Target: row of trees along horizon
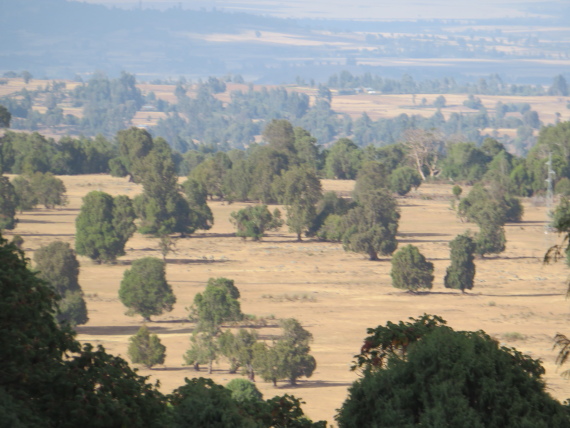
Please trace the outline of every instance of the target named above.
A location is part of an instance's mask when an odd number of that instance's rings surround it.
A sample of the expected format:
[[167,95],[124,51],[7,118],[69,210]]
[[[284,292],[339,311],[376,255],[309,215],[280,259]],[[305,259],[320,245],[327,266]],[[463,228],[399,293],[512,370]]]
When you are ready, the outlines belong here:
[[[383,78],[369,73],[358,76],[345,71],[328,78],[327,86],[310,82],[317,94],[315,102],[311,104],[309,95],[282,87],[256,89],[251,83],[246,90],[231,91],[229,102],[223,102],[215,96],[227,90],[228,82],[244,84],[242,76],[212,77],[192,85],[183,78],[177,81],[156,81],[152,83],[175,85],[176,103],[170,103],[159,98],[151,91],[143,95],[133,74],[122,72],[119,78],[111,79],[101,73],[95,73],[85,82],[81,81],[72,89],[67,89],[67,82],[57,81],[48,82],[46,86],[31,90],[25,88],[14,94],[0,98],[0,103],[6,106],[13,117],[13,128],[32,131],[47,127],[57,131],[65,130],[68,134],[92,136],[100,134],[110,138],[120,130],[128,127],[137,112],[163,111],[167,116],[150,128],[153,135],[163,137],[176,150],[182,153],[204,146],[214,150],[244,149],[254,143],[266,125],[274,119],[285,119],[309,131],[321,145],[328,145],[341,138],[349,138],[360,147],[371,145],[382,146],[400,141],[408,129],[438,129],[446,139],[457,136],[480,145],[486,137],[496,138],[513,152],[523,156],[536,142],[535,132],[542,125],[538,113],[527,103],[497,102],[493,113],[487,110],[477,95],[568,96],[568,84],[562,75],[554,76],[551,87],[507,84],[497,75],[479,79],[476,83],[458,83],[452,78],[446,78],[416,82],[410,75],[404,75],[400,80]],[[336,94],[352,93],[364,89],[389,94],[411,94],[409,109],[436,108],[436,112],[430,117],[416,114],[373,120],[365,113],[354,121],[349,115],[332,110],[331,101]],[[470,109],[470,113],[453,113],[446,119],[439,109],[446,107],[446,98],[442,95],[429,102],[421,94],[447,94],[466,94],[462,105]],[[7,72],[6,76],[20,76],[28,84],[33,77],[28,73]],[[498,129],[516,129],[518,135],[514,138],[499,134]],[[81,109],[81,115],[64,114],[63,107]],[[44,114],[33,107],[39,105],[45,108]],[[0,79],[0,84],[8,81]]]

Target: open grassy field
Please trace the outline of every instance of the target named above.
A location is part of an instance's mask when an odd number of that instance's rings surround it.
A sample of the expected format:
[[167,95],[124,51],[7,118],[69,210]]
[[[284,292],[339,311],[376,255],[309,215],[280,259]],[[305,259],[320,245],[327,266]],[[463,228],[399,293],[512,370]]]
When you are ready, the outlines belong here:
[[[532,200],[524,200],[525,214],[522,223],[506,225],[507,250],[499,256],[476,261],[477,273],[474,289],[466,294],[443,288],[443,277],[449,262],[448,242],[467,229],[476,230],[476,225],[460,222],[450,207],[451,185],[424,185],[409,197],[398,199],[402,215],[398,238],[400,246],[414,243],[435,266],[435,282],[431,293],[414,295],[393,288],[390,279],[390,257],[374,263],[358,254],[344,252],[341,245],[308,239],[298,243],[286,229],[269,234],[262,242],[245,241],[235,237],[229,219],[230,213],[246,205],[210,202],[215,218],[215,227],[177,242],[177,253],[168,255],[167,277],[178,299],[172,312],[155,318],[149,326],[168,348],[165,366],[151,370],[141,369],[140,373],[161,381],[162,391],[167,392],[182,384],[184,377],[207,376],[182,364],[194,324],[187,321],[187,309],[210,277],[233,278],[241,293],[242,310],[246,313],[269,318],[267,326],[258,330],[261,337],[268,338],[279,333],[278,319],[296,317],[313,335],[312,352],[318,362],[317,370],[310,379],[302,379],[295,389],[280,381],[277,389],[259,379],[256,383],[267,399],[277,394],[292,393],[306,401],[305,410],[311,418],[332,421],[336,410],[347,396],[347,389],[356,376],[350,369],[352,358],[359,350],[367,328],[425,313],[442,315],[454,329],[484,330],[505,345],[512,346],[544,362],[549,392],[560,400],[570,396],[570,384],[559,377],[554,364],[556,352],[552,350],[552,338],[558,332],[570,334],[569,304],[565,297],[565,282],[570,270],[562,263],[545,267],[540,261],[547,247],[558,241],[556,236],[545,233],[545,208],[533,206]],[[123,273],[134,259],[149,256],[160,257],[157,240],[137,234],[126,245],[127,254],[115,265],[97,265],[81,257],[80,283],[86,295],[90,321],[77,329],[79,341],[105,345],[108,351],[126,357],[128,339],[142,324],[142,317],[128,317],[118,298],[118,290]],[[19,215],[20,223],[10,234],[22,234],[28,257],[32,258],[34,250],[57,239],[74,244],[75,222],[83,195],[94,189],[134,197],[141,190],[139,185],[105,175],[61,176],[67,187],[70,205],[61,209],[39,209]],[[219,360],[211,378],[223,385],[236,376],[228,374],[228,363]],[[346,194],[353,188],[353,181],[324,181],[324,188]]]

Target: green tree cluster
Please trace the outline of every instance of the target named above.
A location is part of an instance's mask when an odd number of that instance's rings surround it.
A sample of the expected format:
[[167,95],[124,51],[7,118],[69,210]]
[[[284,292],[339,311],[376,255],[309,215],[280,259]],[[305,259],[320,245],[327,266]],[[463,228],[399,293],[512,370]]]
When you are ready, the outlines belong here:
[[266,205],[253,205],[231,213],[231,222],[236,226],[236,236],[246,239],[248,237],[257,242],[262,239],[266,231],[278,230],[282,226],[281,213],[277,208],[271,213]]
[[473,255],[476,249],[476,244],[470,236],[466,235],[458,235],[455,239],[451,241],[449,245],[451,250],[450,256],[451,264],[447,269],[444,279],[444,284],[446,288],[459,289],[463,292],[473,288],[474,284],[474,279],[476,270]]
[[12,183],[16,192],[17,208],[20,212],[33,209],[39,204],[43,204],[45,208],[53,209],[57,206],[65,206],[67,203],[66,188],[62,180],[56,177],[50,172],[45,173],[37,172],[30,176],[22,175],[14,178]]
[[420,253],[418,248],[412,245],[407,245],[394,254],[392,261],[391,277],[393,286],[400,289],[404,289],[412,292],[416,292],[422,289],[431,289],[433,284],[433,272],[434,268],[433,263],[426,261],[425,257]]

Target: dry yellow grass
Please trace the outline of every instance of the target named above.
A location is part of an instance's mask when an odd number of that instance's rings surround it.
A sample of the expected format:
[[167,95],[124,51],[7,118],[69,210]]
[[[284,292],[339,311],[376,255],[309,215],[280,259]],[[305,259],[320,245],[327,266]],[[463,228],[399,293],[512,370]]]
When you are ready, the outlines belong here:
[[[163,391],[167,392],[182,384],[184,377],[207,376],[183,365],[183,357],[194,325],[186,321],[187,311],[196,293],[202,291],[208,278],[221,276],[234,279],[241,293],[243,312],[261,317],[273,315],[277,318],[296,317],[314,336],[312,351],[319,365],[312,378],[303,380],[293,389],[282,381],[277,389],[259,379],[256,383],[267,399],[277,394],[292,393],[308,403],[303,407],[311,418],[332,421],[336,410],[347,396],[347,388],[357,376],[349,370],[353,355],[358,352],[367,327],[428,313],[442,315],[455,329],[484,330],[505,343],[544,361],[549,391],[559,399],[567,398],[570,391],[568,383],[561,379],[554,366],[556,352],[552,350],[552,338],[558,332],[570,334],[568,303],[564,296],[568,268],[561,264],[542,266],[541,259],[547,247],[556,241],[556,236],[544,234],[545,210],[525,202],[526,211],[523,223],[506,225],[507,250],[499,256],[477,261],[476,287],[466,295],[443,288],[443,277],[449,262],[448,242],[467,229],[476,230],[476,225],[461,223],[450,208],[448,198],[452,185],[425,185],[409,197],[399,199],[402,214],[399,245],[414,244],[435,264],[435,281],[433,291],[426,295],[412,295],[393,288],[390,279],[390,257],[384,257],[378,262],[369,261],[359,254],[345,253],[340,244],[320,242],[308,239],[299,243],[286,229],[271,234],[262,242],[245,241],[234,237],[228,215],[246,204],[209,203],[215,215],[215,225],[212,229],[178,241],[176,253],[168,256],[167,277],[178,299],[173,311],[155,318],[149,327],[167,347],[166,365],[152,370],[141,369],[140,373],[161,381]],[[128,338],[141,326],[142,318],[126,316],[117,294],[122,275],[132,260],[147,256],[160,256],[156,239],[136,234],[127,244],[127,254],[115,265],[97,265],[82,256],[80,281],[87,298],[90,322],[78,329],[78,340],[104,345],[110,352],[126,357]],[[29,258],[39,246],[58,240],[73,243],[75,219],[83,196],[92,189],[134,197],[141,189],[127,180],[102,175],[62,176],[68,190],[70,205],[58,210],[41,209],[21,215],[17,229],[11,232],[21,234]],[[224,384],[236,376],[227,374],[228,365],[222,360],[216,366],[212,379]],[[325,189],[347,193],[354,182],[324,180]],[[263,298],[264,295],[285,295],[307,295],[310,299],[295,301]],[[271,326],[257,330],[263,336],[277,335],[280,329]]]

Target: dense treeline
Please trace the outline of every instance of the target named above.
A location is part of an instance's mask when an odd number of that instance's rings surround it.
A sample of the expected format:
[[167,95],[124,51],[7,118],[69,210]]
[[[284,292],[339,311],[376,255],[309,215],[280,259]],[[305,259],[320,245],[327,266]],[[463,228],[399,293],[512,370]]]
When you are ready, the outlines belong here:
[[[136,86],[136,80],[133,75],[123,72],[119,78],[111,79],[101,73],[94,73],[87,82],[82,82],[71,90],[67,90],[65,82],[52,82],[35,90],[23,89],[17,93],[0,99],[12,115],[12,126],[16,129],[36,130],[43,126],[57,129],[63,126],[71,133],[93,136],[100,133],[110,138],[118,131],[129,126],[137,111],[156,111],[168,113],[152,130],[155,135],[165,138],[173,148],[182,153],[201,145],[209,146],[217,150],[242,149],[252,144],[272,119],[285,119],[309,131],[320,144],[329,144],[342,137],[350,138],[361,148],[370,144],[381,146],[398,142],[409,129],[439,129],[445,137],[458,136],[479,144],[489,135],[482,130],[504,128],[517,129],[517,137],[501,136],[503,144],[511,146],[523,154],[536,142],[532,132],[541,126],[539,115],[527,103],[513,104],[497,102],[494,114],[490,114],[475,95],[568,95],[567,83],[562,75],[556,76],[550,88],[506,84],[496,75],[481,79],[475,84],[460,84],[448,78],[416,82],[406,74],[399,80],[382,78],[368,73],[361,76],[354,76],[346,71],[330,77],[328,85],[340,94],[365,90],[383,93],[412,94],[413,102],[410,108],[437,107],[438,111],[429,118],[419,114],[403,114],[395,118],[372,120],[365,114],[356,120],[331,108],[332,92],[325,86],[319,85],[315,102],[311,102],[306,94],[288,90],[283,87],[254,89],[251,84],[247,90],[237,90],[230,93],[230,102],[222,103],[215,95],[226,90],[226,81],[243,82],[241,76],[230,76],[223,79],[211,77],[206,81],[192,85],[181,79],[174,88],[178,103],[172,104],[160,99],[151,91],[144,96]],[[419,93],[465,93],[467,97],[463,104],[474,111],[470,113],[453,113],[447,120],[439,110],[447,104],[442,95],[430,105]],[[82,109],[80,116],[62,113],[64,106]],[[39,103],[45,107],[44,114],[32,107]]]

